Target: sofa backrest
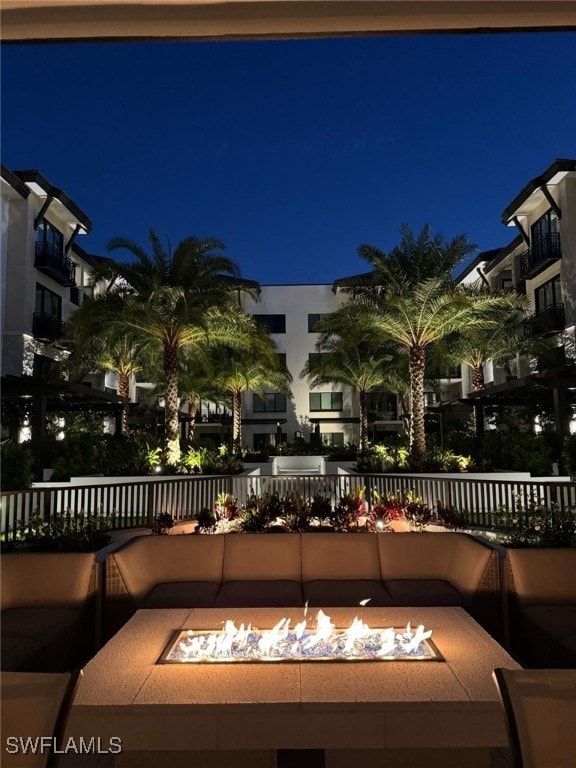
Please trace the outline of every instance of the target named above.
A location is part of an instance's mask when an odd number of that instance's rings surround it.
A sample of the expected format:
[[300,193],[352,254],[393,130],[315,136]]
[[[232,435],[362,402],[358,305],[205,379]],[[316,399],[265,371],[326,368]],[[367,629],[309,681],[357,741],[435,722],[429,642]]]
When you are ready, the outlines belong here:
[[367,533],[302,533],[302,581],[321,580],[345,580],[349,579],[364,580],[375,580],[380,581],[380,570],[377,540],[379,536]]
[[410,533],[380,534],[376,535],[379,548],[382,581],[400,579],[439,579],[448,581],[467,596],[472,596],[477,590],[492,554],[492,550],[468,535],[456,533]]
[[224,537],[216,535],[178,535],[176,536],[141,536],[131,539],[120,549],[111,555],[131,596],[135,598],[142,598],[155,585],[166,582],[193,581],[201,581],[222,582]]
[[576,548],[545,548],[541,549],[509,549],[507,554],[512,571],[516,593],[521,604],[526,605],[535,605],[576,603]]
[[301,536],[296,534],[228,534],[222,537],[224,541],[224,556],[223,581],[248,580],[301,580]]
[[49,606],[61,606],[72,607],[81,606],[90,595],[92,590],[91,579],[92,570],[95,564],[95,557],[93,553],[48,553],[25,552],[3,554],[0,559],[0,572],[1,610],[18,607]]

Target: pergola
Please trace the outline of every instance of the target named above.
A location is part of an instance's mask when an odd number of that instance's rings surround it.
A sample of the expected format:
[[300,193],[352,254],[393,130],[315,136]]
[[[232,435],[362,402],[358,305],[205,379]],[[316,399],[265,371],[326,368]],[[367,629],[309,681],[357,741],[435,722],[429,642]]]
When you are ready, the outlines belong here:
[[512,380],[502,384],[488,387],[476,392],[472,392],[465,398],[461,398],[461,402],[471,405],[480,410],[480,415],[484,406],[519,405],[531,405],[544,407],[554,411],[556,432],[561,435],[569,435],[572,416],[572,409],[576,404],[576,368],[569,367],[561,371],[532,375]]
[[[2,391],[2,405],[11,407],[29,414],[31,433],[31,447],[34,457],[34,475],[37,480],[42,480],[45,446],[47,413],[80,413],[95,412],[114,417],[116,426],[116,434],[121,434],[122,412],[128,401],[115,394],[92,388],[84,384],[66,382],[58,383],[48,383],[41,379],[28,376],[6,376],[1,379]],[[12,437],[18,438],[14,433],[18,426],[12,423],[8,425]]]

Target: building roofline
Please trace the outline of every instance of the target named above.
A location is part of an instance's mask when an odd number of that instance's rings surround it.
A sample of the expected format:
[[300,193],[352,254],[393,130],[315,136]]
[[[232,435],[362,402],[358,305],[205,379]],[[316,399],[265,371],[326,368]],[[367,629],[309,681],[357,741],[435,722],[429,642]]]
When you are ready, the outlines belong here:
[[16,174],[14,173],[3,164],[0,164],[2,178],[19,194],[24,198],[28,197],[30,190]]
[[47,195],[51,196],[59,201],[78,221],[89,234],[92,228],[92,222],[84,211],[62,190],[54,186],[36,169],[28,170],[17,170],[13,173],[23,182],[35,183],[43,189]]
[[75,255],[80,258],[93,268],[95,268],[103,257],[87,253],[82,247],[78,245],[75,240],[72,245],[71,249],[74,254]]
[[453,279],[455,283],[459,283],[482,263],[490,263],[494,256],[499,253],[501,249],[498,248],[487,251],[481,252],[475,257],[469,265],[456,275]]
[[576,171],[576,159],[559,158],[554,161],[542,174],[530,180],[512,201],[504,210],[502,214],[502,221],[506,226],[510,222],[511,218],[518,209],[535,191],[544,186],[559,172],[567,172]]

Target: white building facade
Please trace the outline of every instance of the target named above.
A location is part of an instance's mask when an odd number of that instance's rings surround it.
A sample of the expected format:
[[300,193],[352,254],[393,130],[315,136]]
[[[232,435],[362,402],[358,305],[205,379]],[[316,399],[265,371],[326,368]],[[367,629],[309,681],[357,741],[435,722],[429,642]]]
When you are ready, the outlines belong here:
[[1,252],[2,300],[2,343],[1,366],[2,376],[33,376],[50,379],[50,368],[58,363],[68,353],[58,345],[63,336],[64,323],[90,292],[89,281],[94,262],[75,242],[77,236],[89,233],[92,226],[90,219],[63,191],[55,187],[37,171],[11,172],[2,165],[2,229]]

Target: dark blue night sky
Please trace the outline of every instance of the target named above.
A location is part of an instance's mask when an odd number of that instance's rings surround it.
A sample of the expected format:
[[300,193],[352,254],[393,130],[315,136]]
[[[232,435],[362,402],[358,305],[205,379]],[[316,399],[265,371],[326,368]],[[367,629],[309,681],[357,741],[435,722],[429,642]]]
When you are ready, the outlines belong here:
[[244,275],[264,283],[326,282],[366,268],[355,252],[361,242],[389,249],[397,242],[402,221],[417,229],[425,223],[448,238],[464,232],[482,251],[507,244],[515,234],[500,223],[500,213],[523,186],[558,157],[576,157],[576,32],[482,35],[407,36],[293,41],[132,43],[5,46],[2,52],[2,161],[11,169],[38,168],[52,183],[66,191],[94,222],[92,234],[77,241],[89,252],[105,255],[107,241],[118,234],[145,243],[150,226],[175,243],[188,234],[217,236],[227,243],[229,255],[238,261]]

